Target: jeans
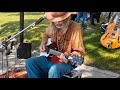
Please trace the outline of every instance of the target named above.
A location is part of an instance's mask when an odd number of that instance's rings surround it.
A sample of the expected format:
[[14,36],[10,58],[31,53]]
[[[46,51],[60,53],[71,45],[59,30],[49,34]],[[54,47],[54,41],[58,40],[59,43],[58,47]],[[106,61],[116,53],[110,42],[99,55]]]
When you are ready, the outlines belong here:
[[[47,57],[43,56],[38,56],[40,57],[33,57],[26,60],[26,69],[28,76],[28,78],[62,78],[62,75],[70,73],[72,69],[73,71],[74,67],[74,66],[70,64],[67,64],[63,62],[61,62],[57,64],[52,63]],[[46,75],[47,73],[47,77]]]

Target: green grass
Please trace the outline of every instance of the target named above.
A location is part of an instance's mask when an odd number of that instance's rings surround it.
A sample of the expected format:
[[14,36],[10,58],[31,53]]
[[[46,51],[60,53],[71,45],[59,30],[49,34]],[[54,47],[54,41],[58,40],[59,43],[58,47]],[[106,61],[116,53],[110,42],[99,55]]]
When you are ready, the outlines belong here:
[[[101,45],[100,40],[101,36],[103,35],[100,31],[100,24],[98,23],[97,22],[96,26],[91,26],[88,20],[88,28],[84,30],[83,31],[83,39],[86,52],[85,60],[85,64],[97,67],[103,69],[105,69],[110,70],[115,72],[120,73],[120,48],[112,50],[111,49],[107,49]],[[18,32],[19,32],[20,27],[20,23],[19,21],[20,17],[19,16],[19,12],[0,12],[0,41],[2,41],[10,35],[14,35]],[[38,48],[40,44],[42,36],[41,38],[41,36],[43,33],[48,24],[48,23],[45,19],[44,21],[37,25],[33,28],[29,29],[24,32],[24,42],[29,41],[27,42],[32,42],[32,50],[39,50]],[[25,19],[24,23],[24,27],[26,27],[36,21],[41,17],[42,17],[43,13],[41,12],[25,12],[25,16],[24,19]],[[19,36],[15,37],[19,40]]]
[[83,37],[85,49],[86,51],[85,64],[98,67],[98,68],[110,70],[115,72],[120,73],[120,48],[116,49],[108,49],[102,46],[101,41],[100,43],[100,39],[103,34],[101,32],[100,25],[101,21],[100,23],[96,23],[96,25],[95,26],[91,26],[88,20],[88,28],[84,30],[83,31]]
[[[10,34],[11,36],[14,35],[19,32],[20,28],[20,21],[19,21],[20,19],[19,12],[1,12],[0,15],[0,26],[1,24],[0,29],[0,41],[2,41],[6,39]],[[32,49],[38,49],[38,47],[41,41],[41,35],[47,26],[48,23],[45,19],[44,21],[34,27],[30,29],[25,30],[24,33],[24,42],[32,42]],[[24,15],[25,13],[24,20],[24,28],[30,25],[34,22],[38,20],[41,16],[42,18],[43,12],[25,12]],[[18,39],[19,40],[20,35],[19,37],[19,35],[15,37]]]

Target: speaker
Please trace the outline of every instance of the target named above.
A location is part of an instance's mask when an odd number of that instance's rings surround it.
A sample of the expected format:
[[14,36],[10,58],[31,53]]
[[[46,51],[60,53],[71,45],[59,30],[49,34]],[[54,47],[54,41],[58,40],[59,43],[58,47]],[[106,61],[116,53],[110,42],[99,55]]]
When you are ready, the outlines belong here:
[[28,42],[23,42],[25,43],[20,43],[19,47],[17,49],[17,58],[22,59],[27,59],[31,57],[31,53],[32,43]]

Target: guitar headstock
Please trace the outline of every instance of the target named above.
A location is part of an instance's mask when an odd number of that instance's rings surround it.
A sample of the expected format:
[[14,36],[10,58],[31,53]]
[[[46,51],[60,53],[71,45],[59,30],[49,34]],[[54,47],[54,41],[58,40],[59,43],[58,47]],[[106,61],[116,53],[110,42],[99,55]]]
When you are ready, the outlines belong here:
[[69,56],[68,59],[69,60],[74,64],[72,65],[76,65],[75,66],[83,64],[84,60],[84,58],[83,57],[75,56]]

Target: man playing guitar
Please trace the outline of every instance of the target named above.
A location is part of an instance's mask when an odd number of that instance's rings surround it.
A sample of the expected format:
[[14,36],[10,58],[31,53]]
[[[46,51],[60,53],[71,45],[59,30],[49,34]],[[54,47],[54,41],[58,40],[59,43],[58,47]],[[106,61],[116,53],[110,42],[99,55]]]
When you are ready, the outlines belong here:
[[46,44],[48,40],[48,38],[51,38],[51,42],[52,42],[51,46],[56,50],[63,53],[57,56],[53,55],[49,55],[47,58],[46,56],[32,57],[26,60],[26,69],[28,76],[28,78],[46,78],[45,76],[47,72],[47,78],[62,78],[62,75],[66,74],[71,72],[75,67],[76,66],[72,65],[72,62],[68,60],[65,56],[65,55],[72,56],[84,57],[85,56],[85,52],[83,44],[82,32],[81,28],[79,24],[71,20],[71,16],[72,12],[45,12],[45,16],[47,20],[48,19],[50,23],[48,27],[46,29],[43,35],[42,40],[42,41],[39,48],[41,53],[46,51]]

